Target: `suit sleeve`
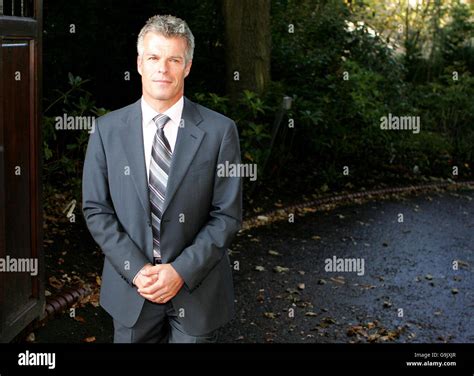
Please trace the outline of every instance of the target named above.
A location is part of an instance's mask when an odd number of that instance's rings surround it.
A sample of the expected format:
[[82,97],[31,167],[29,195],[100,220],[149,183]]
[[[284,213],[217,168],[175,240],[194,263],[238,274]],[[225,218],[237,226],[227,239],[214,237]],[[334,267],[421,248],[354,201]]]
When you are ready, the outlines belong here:
[[123,229],[116,215],[111,198],[108,178],[107,159],[100,131],[99,123],[97,119],[95,130],[90,136],[85,159],[83,173],[83,212],[87,226],[92,236],[116,271],[127,283],[132,284],[133,279],[142,267],[149,262],[129,236]]
[[[171,264],[183,279],[188,290],[192,291],[198,286],[211,270],[221,260],[234,237],[241,227],[242,221],[242,181],[240,177],[219,177],[215,173],[213,192],[212,205],[210,213],[210,219],[197,235],[192,245],[186,248],[182,252]],[[217,164],[223,164],[227,161],[231,164],[241,164],[239,140],[236,124],[232,122],[221,142]]]

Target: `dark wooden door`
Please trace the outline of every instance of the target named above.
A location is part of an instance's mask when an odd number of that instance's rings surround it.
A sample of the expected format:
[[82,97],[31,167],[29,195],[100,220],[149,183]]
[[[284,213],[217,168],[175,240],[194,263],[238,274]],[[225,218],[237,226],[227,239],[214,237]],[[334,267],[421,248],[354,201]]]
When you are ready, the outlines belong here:
[[9,342],[35,319],[41,316],[44,310],[44,272],[41,231],[42,227],[40,199],[40,117],[41,16],[42,2],[30,0],[0,0],[0,342]]

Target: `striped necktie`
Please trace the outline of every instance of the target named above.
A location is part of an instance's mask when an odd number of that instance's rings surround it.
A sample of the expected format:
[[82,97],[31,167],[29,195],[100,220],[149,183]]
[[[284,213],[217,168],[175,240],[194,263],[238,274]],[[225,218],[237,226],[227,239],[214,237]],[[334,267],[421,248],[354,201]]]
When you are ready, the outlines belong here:
[[172,152],[169,144],[164,133],[164,126],[170,119],[167,115],[159,114],[153,120],[157,126],[157,130],[155,134],[152,149],[149,170],[149,195],[151,207],[153,242],[154,263],[161,263],[160,238],[160,226],[165,197],[166,189],[171,162]]

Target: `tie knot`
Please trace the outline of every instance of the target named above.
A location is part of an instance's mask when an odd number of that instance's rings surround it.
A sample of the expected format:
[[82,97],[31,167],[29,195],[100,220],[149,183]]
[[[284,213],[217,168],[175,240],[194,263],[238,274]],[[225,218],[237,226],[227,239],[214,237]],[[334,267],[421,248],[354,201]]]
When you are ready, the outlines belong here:
[[153,120],[156,125],[159,129],[163,129],[163,128],[165,125],[170,119],[167,115],[163,114],[159,114],[153,118]]

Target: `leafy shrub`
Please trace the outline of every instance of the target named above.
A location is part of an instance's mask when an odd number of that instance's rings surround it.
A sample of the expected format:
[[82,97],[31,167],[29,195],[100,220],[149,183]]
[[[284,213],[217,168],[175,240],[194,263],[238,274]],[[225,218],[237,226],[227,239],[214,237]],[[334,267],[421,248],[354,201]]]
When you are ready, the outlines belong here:
[[64,131],[56,129],[57,118],[64,115],[76,117],[91,116],[98,117],[108,112],[104,109],[96,107],[95,102],[91,99],[92,95],[83,86],[89,81],[69,74],[68,89],[64,91],[56,90],[57,97],[53,100],[45,110],[42,129],[43,145],[43,179],[46,184],[66,189],[70,188],[74,193],[76,198],[81,196],[82,169],[85,153],[90,133],[86,130],[78,130]]

